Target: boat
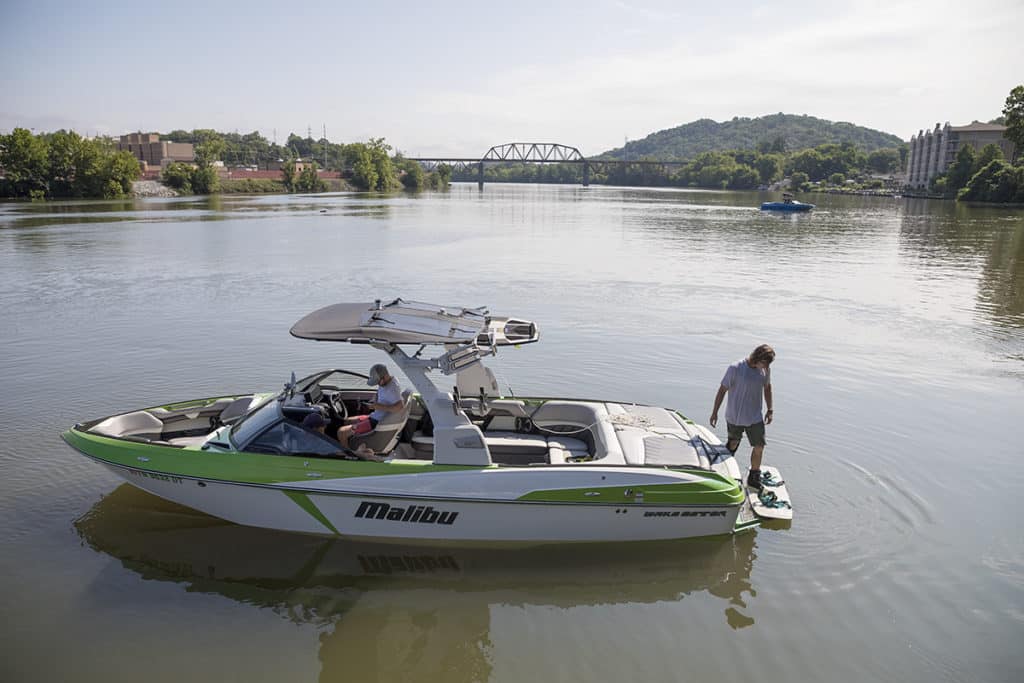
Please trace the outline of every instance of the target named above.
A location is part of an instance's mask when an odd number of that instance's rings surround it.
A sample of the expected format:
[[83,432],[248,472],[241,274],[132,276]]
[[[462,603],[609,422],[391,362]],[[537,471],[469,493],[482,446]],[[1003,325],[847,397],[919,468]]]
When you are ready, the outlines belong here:
[[[376,680],[406,680],[413,669],[419,679],[453,680],[452,672],[487,672],[493,660],[493,642],[502,640],[502,616],[546,608],[557,622],[564,611],[611,607],[663,606],[697,600],[704,604],[702,628],[730,627],[739,630],[754,624],[758,583],[755,533],[657,543],[540,545],[526,548],[426,546],[422,544],[380,543],[281,532],[231,524],[154,497],[127,484],[120,484],[72,523],[82,543],[119,568],[117,582],[133,577],[167,586],[170,595],[203,595],[283,618],[291,625],[312,625],[309,637],[321,665],[319,680],[350,680],[354,671],[374,671]],[[160,625],[164,630],[177,628],[173,619]]]
[[793,199],[792,195],[788,193],[784,193],[782,202],[762,202],[760,209],[765,210],[789,212],[799,212],[808,211],[816,207],[814,204],[800,202]]
[[[462,543],[533,544],[576,542],[656,541],[737,533],[759,525],[735,458],[710,430],[671,409],[628,402],[503,395],[484,360],[508,349],[536,343],[540,337],[535,322],[491,315],[486,308],[450,307],[396,299],[388,303],[340,303],[321,308],[300,319],[289,331],[297,338],[364,345],[384,353],[413,386],[402,394],[402,408],[385,416],[368,435],[353,437],[348,451],[332,438],[303,427],[304,418],[318,412],[330,423],[329,434],[376,396],[366,374],[344,369],[325,369],[297,380],[293,372],[281,391],[212,397],[160,405],[78,423],[61,435],[67,444],[139,488],[176,503],[241,525],[362,540]],[[431,375],[453,377],[454,387],[439,386]]]

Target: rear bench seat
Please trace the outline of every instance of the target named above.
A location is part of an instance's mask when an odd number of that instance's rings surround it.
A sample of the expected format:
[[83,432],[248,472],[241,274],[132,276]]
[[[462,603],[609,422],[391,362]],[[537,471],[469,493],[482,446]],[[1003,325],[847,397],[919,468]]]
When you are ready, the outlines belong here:
[[[594,464],[615,465],[708,466],[707,457],[695,449],[691,436],[674,413],[659,407],[623,404],[551,400],[532,413],[531,420],[544,434],[526,434],[512,431],[488,430],[483,433],[495,464],[566,464],[595,454]],[[433,438],[417,432],[412,440],[418,458],[429,459],[433,458]],[[588,440],[594,442],[593,450],[588,445]]]
[[[484,437],[494,462],[504,464],[542,464],[548,462],[552,464],[566,464],[571,457],[584,457],[590,455],[586,442],[568,436],[554,435],[546,437],[542,435],[520,433],[508,431],[486,431]],[[418,458],[433,459],[434,438],[417,431],[411,441]]]

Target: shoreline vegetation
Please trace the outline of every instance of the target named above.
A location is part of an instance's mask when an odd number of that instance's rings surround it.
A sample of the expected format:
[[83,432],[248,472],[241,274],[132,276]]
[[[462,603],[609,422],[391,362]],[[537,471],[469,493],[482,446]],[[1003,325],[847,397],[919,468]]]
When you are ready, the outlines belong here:
[[[856,132],[858,142],[874,138],[870,151],[848,140],[790,150],[785,135],[755,141],[754,148],[704,151],[689,159],[674,159],[666,165],[632,163],[658,159],[628,158],[632,143],[594,159],[588,182],[598,185],[816,192],[847,194],[929,196],[976,202],[1024,204],[1024,88],[1022,84],[1009,92],[1000,122],[1006,126],[1005,136],[1016,145],[1016,159],[1006,160],[996,144],[976,150],[968,144],[961,147],[953,164],[924,191],[908,191],[901,185],[908,154],[908,146],[878,147],[893,136],[845,124],[780,114],[758,119],[736,119],[723,125],[704,120],[648,136],[636,150],[662,139],[679,148],[681,130],[706,137],[694,144],[711,145],[709,135],[731,134],[730,141],[750,143],[750,130],[781,132],[783,125],[798,125],[803,142],[812,131],[826,140],[838,132]],[[204,129],[170,131],[160,139],[193,144],[194,163],[173,162],[162,169],[159,182],[179,195],[231,193],[307,193],[354,190],[385,192],[401,190],[445,190],[451,181],[479,181],[476,165],[455,170],[442,163],[430,171],[396,151],[381,138],[345,144],[291,134],[283,147],[255,132],[243,135]],[[72,130],[35,134],[24,128],[15,128],[9,135],[0,134],[0,197],[36,200],[75,198],[117,198],[133,195],[133,184],[143,176],[137,159],[109,137],[84,138]],[[483,182],[583,184],[582,164],[505,162],[485,165]],[[279,172],[281,177],[230,177],[229,170]],[[147,183],[145,193],[162,192]]]

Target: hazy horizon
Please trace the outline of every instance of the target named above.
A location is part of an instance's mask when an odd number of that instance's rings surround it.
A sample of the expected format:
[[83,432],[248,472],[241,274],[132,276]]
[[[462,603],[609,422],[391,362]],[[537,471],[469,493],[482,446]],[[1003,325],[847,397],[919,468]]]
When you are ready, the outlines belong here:
[[0,56],[8,67],[0,76],[0,132],[19,126],[42,132],[69,128],[86,135],[205,128],[244,133],[255,131],[282,144],[291,133],[345,143],[379,136],[411,156],[470,156],[510,141],[560,142],[594,155],[657,132],[701,119],[723,121],[784,113],[850,123],[908,138],[939,123],[958,125],[999,117],[1008,92],[1022,81],[1024,50],[1016,31],[1024,22],[1024,4],[1010,0],[981,0],[966,12],[961,4],[848,2],[823,12],[819,4],[800,0],[769,6],[743,1],[724,7],[662,1],[526,2],[510,7],[455,1],[437,9],[419,4],[391,3],[385,8],[312,3],[282,13],[281,5],[259,1],[243,6],[184,0],[169,10],[119,1],[70,5],[46,1],[7,3],[0,12]]

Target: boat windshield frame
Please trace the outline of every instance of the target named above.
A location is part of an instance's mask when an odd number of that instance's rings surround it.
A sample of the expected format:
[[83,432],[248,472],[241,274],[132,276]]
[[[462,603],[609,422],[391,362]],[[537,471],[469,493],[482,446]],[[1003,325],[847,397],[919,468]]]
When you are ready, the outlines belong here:
[[237,423],[230,428],[229,438],[233,447],[241,452],[243,445],[246,445],[275,423],[283,418],[283,413],[281,407],[280,394],[278,394],[250,413],[246,415]]

